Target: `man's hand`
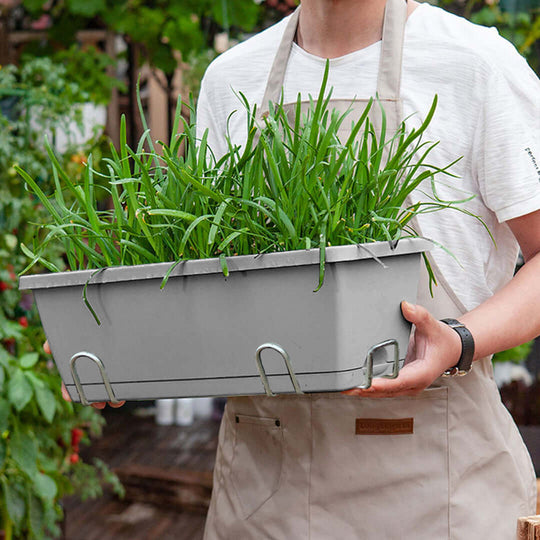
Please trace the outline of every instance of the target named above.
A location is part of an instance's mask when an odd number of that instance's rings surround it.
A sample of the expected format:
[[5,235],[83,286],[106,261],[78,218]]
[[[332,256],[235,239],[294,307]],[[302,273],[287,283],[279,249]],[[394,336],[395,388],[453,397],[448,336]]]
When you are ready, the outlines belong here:
[[[67,401],[71,401],[71,398],[63,382],[62,383],[61,391],[62,393],[62,397]],[[90,405],[97,409],[103,409],[107,406],[107,402],[97,402]],[[45,341],[43,348],[45,353],[50,355],[52,353],[48,341]],[[116,403],[108,402],[109,405],[114,408],[118,408],[124,405],[125,401],[119,402],[121,403]]]
[[344,394],[368,397],[390,397],[408,395],[416,395],[433,383],[446,370],[456,365],[461,354],[462,345],[458,334],[447,325],[437,320],[422,306],[402,302],[401,307],[403,315],[408,321],[415,325],[415,331],[410,341],[404,365],[396,379],[374,378],[371,388],[365,390],[356,388],[343,392]]

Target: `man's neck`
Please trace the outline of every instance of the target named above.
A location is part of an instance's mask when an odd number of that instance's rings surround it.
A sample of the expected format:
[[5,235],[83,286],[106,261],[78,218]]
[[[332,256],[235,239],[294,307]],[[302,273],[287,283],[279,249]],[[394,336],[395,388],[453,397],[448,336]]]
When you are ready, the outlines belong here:
[[[382,36],[382,32],[386,0],[302,0],[302,9],[299,22],[297,37],[297,42],[303,49],[312,54],[324,58],[336,58],[366,47],[380,40]],[[412,0],[409,0],[409,14],[418,4]]]

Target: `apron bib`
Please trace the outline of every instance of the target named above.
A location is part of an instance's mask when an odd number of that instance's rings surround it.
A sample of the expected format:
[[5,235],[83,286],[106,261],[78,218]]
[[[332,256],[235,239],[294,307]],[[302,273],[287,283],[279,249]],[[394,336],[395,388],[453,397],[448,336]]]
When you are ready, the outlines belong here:
[[[432,387],[414,397],[372,399],[336,394],[319,394],[241,397],[229,398],[220,430],[213,489],[204,540],[429,540],[514,540],[517,517],[536,513],[536,483],[532,463],[514,422],[502,404],[493,377],[490,358],[476,361],[467,377],[437,380]],[[387,132],[391,137],[403,119],[400,95],[401,64],[407,7],[403,0],[387,0],[377,91],[387,119]],[[466,310],[432,259],[431,263],[439,284],[430,297],[427,271],[422,271],[417,300],[437,318],[461,316]],[[268,110],[268,101],[279,101],[287,64],[298,23],[300,7],[290,18],[272,68],[263,101],[262,114]],[[332,106],[359,116],[369,100],[331,100]],[[369,115],[377,130],[381,128],[380,108],[375,105]],[[341,138],[351,131],[344,124]],[[292,110],[296,104],[285,105]]]
[[[386,10],[383,29],[382,46],[377,86],[377,92],[378,100],[385,111],[387,130],[390,136],[396,132],[402,120],[402,102],[400,98],[401,74],[401,66],[405,25],[407,14],[407,4],[401,0],[397,1],[392,0],[392,8]],[[268,113],[270,102],[279,103],[282,91],[288,62],[293,42],[296,34],[300,12],[300,7],[291,16],[286,28],[279,48],[272,66],[259,115],[262,117]],[[348,111],[352,112],[351,118],[357,118],[362,114],[370,99],[340,100],[330,99],[331,107],[344,115]],[[369,118],[374,126],[376,133],[380,134],[382,127],[382,116],[380,107],[375,102],[369,111]],[[342,141],[347,139],[350,133],[350,122],[344,121],[337,133]],[[293,115],[297,104],[295,103],[284,104],[284,108],[289,115]],[[302,113],[306,112],[311,104],[305,99],[301,103]]]

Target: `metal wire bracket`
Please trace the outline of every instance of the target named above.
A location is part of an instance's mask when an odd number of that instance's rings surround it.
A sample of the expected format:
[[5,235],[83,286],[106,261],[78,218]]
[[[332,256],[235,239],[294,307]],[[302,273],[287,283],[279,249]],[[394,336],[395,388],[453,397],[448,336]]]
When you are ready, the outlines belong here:
[[85,395],[76,367],[76,362],[79,358],[86,357],[98,366],[102,379],[104,385],[110,402],[116,404],[121,403],[115,396],[103,362],[98,357],[91,353],[85,352],[80,352],[71,357],[70,363],[70,370],[82,404],[86,406],[90,404]]
[[373,367],[374,369],[373,355],[378,350],[390,346],[394,346],[394,356],[392,362],[392,373],[388,375],[384,375],[380,378],[387,378],[394,379],[398,377],[400,365],[399,364],[400,359],[399,356],[399,345],[396,339],[390,339],[379,343],[370,348],[367,354],[366,361],[366,381],[364,385],[358,386],[358,388],[367,389],[371,387],[373,378]]
[[259,346],[256,351],[256,360],[259,372],[265,391],[268,396],[276,396],[276,394],[272,392],[266,372],[262,363],[261,356],[262,351],[266,349],[272,349],[281,355],[286,365],[290,379],[297,394],[301,394],[305,393],[301,389],[296,376],[293,370],[288,353],[279,345],[271,343],[266,343]]

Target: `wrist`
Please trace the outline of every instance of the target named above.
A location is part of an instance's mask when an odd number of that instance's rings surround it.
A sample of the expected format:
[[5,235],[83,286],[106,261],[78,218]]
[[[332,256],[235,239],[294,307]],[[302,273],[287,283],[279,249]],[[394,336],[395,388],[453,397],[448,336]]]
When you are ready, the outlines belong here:
[[441,321],[439,321],[445,333],[448,337],[449,346],[449,350],[444,367],[444,371],[448,370],[455,366],[459,361],[462,351],[462,343],[460,338],[458,334],[451,328],[446,324]]
[[448,326],[454,334],[454,343],[457,344],[457,349],[459,352],[457,361],[448,369],[444,371],[443,376],[461,376],[465,375],[471,370],[474,357],[475,347],[474,339],[471,332],[468,329],[463,323],[455,319],[446,318],[441,320],[440,322]]

